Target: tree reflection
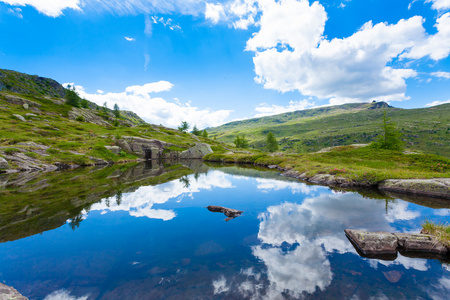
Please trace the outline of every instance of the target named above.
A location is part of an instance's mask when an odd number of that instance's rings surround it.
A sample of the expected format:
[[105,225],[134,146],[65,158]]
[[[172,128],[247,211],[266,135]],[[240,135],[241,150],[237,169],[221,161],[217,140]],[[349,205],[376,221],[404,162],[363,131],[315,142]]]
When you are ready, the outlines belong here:
[[79,227],[82,221],[84,220],[83,215],[84,214],[80,213],[74,217],[70,218],[69,226],[70,226],[72,230],[74,230]]
[[179,180],[182,184],[183,182],[183,187],[185,188],[189,188],[190,184],[189,178],[186,176],[184,176],[179,179]]

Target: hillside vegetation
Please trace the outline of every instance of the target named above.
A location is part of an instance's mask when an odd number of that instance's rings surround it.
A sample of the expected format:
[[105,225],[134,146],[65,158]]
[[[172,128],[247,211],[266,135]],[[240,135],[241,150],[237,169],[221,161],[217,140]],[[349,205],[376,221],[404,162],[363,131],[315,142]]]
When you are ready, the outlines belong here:
[[[61,87],[67,96],[67,91],[54,80],[42,81],[41,77],[28,75],[12,71],[1,70],[0,86],[4,87],[0,92],[0,169],[5,169],[5,158],[9,169],[22,169],[20,162],[24,162],[39,169],[41,164],[56,165],[60,164],[87,165],[110,162],[117,162],[134,160],[139,157],[130,151],[111,151],[111,146],[115,146],[123,137],[132,137],[162,141],[167,143],[165,151],[184,151],[200,142],[208,142],[214,149],[223,151],[223,147],[218,143],[202,137],[198,137],[162,126],[148,124],[132,112],[119,111],[120,115],[116,116],[114,111],[85,100],[85,108],[71,106],[66,99],[61,98],[58,92]],[[53,89],[47,88],[47,84],[40,85],[40,82],[54,82]],[[14,85],[18,79],[21,83],[20,88]],[[20,93],[12,92],[14,90],[24,92]],[[10,86],[8,82],[14,82]]]
[[415,109],[400,109],[392,107],[383,102],[360,104],[349,104],[298,111],[265,117],[233,122],[217,127],[208,129],[209,136],[230,144],[239,135],[244,135],[249,142],[250,148],[263,150],[266,145],[266,137],[269,131],[273,132],[280,145],[280,151],[291,153],[305,153],[318,151],[323,148],[344,145],[367,143],[373,142],[381,132],[381,126],[383,111],[386,111],[388,117],[395,123],[402,134],[407,149],[440,155],[450,158],[450,104],[446,104],[429,108]]

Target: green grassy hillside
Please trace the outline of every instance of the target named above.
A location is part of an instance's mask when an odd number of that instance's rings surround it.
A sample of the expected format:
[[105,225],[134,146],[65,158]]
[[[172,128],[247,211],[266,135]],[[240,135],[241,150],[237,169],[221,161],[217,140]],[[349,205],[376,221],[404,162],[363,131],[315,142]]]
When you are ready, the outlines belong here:
[[358,143],[371,143],[381,132],[382,113],[385,109],[388,117],[397,124],[398,129],[402,132],[406,148],[416,151],[421,151],[450,157],[450,103],[430,108],[416,109],[401,109],[390,107],[385,103],[379,102],[377,103],[355,104],[347,104],[339,106],[333,106],[281,114],[273,116],[251,119],[229,123],[215,128],[208,128],[209,137],[214,137],[223,142],[232,143],[237,135],[244,135],[249,140],[251,148],[264,149],[266,135],[270,130],[274,133],[280,145],[280,150],[295,153],[315,152],[323,148],[341,145],[348,145]]

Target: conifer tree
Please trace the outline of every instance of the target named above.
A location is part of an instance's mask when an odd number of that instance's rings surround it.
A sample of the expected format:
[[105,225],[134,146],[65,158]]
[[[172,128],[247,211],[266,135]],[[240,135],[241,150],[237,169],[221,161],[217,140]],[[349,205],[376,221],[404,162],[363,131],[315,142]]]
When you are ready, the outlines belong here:
[[278,143],[273,133],[270,131],[267,135],[266,144],[267,142],[267,149],[269,152],[273,152],[279,149]]

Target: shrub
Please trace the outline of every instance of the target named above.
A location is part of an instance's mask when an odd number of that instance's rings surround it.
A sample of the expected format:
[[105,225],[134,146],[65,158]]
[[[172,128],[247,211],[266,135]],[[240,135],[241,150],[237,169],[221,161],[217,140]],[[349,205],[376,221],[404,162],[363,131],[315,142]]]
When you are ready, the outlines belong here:
[[76,121],[83,122],[85,122],[85,118],[82,116],[78,116],[76,119]]

